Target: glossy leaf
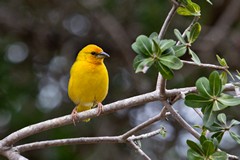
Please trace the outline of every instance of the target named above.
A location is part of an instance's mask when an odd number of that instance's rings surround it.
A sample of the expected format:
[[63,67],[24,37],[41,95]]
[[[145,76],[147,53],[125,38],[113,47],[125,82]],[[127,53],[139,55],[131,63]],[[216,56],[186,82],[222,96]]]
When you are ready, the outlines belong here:
[[237,126],[235,125],[240,125],[240,121],[238,121],[234,119],[232,121],[231,119],[230,127]]
[[156,32],[154,32],[150,34],[149,38],[152,39],[158,38],[158,33]]
[[197,21],[192,27],[192,28],[190,32],[189,39],[188,38],[189,43],[193,43],[198,37],[201,31],[201,26]]
[[194,3],[190,0],[186,0],[183,4],[182,6],[178,7],[177,12],[179,15],[188,16],[198,16],[202,15],[200,13],[200,8],[198,4]]
[[136,70],[139,64],[143,61],[145,57],[142,56],[142,55],[138,55],[134,58],[133,65],[134,70]]
[[228,66],[226,60],[224,58],[220,58],[220,56],[218,55],[216,55],[218,61],[221,66]]
[[139,35],[141,36],[138,36],[135,43],[133,43],[132,48],[135,52],[139,54],[143,54],[148,56],[152,54],[152,44],[150,40],[147,36],[143,35]]
[[174,40],[161,40],[159,46],[160,44],[161,51],[163,52],[169,48],[174,46],[176,43]]
[[217,71],[213,71],[210,75],[209,78],[209,82],[211,91],[213,96],[219,96],[222,91],[222,82]]
[[205,141],[208,139],[203,135],[201,135],[199,139],[201,146],[204,142]]
[[219,141],[217,142],[220,143],[224,134],[225,133],[221,131],[219,132],[214,133],[214,134],[210,137],[215,138]]
[[160,58],[160,62],[164,65],[171,69],[173,69],[177,70],[181,68],[182,68],[183,64],[180,60],[180,59],[175,56],[171,55],[167,55],[169,56],[163,56]]
[[188,146],[193,150],[200,155],[203,155],[203,151],[200,146],[196,143],[190,140],[188,140],[186,141]]
[[224,94],[222,92],[221,97],[218,98],[218,101],[224,105],[229,106],[235,106],[240,104],[240,98],[236,98],[230,95]]
[[231,137],[239,144],[240,144],[240,136],[234,132],[230,131],[229,132]]
[[146,73],[149,68],[151,67],[154,62],[155,61],[151,58],[145,58],[147,59],[143,59],[142,61],[137,67],[135,72],[137,73],[140,72]]
[[191,149],[190,148],[187,152],[187,156],[188,160],[204,160],[204,157],[198,154],[198,153]]
[[136,43],[135,41],[131,46],[134,51],[135,52],[140,55],[142,54],[142,53],[139,48],[137,44]]
[[169,79],[168,80],[173,78],[173,74],[172,70],[168,68],[168,67],[164,65],[159,62],[156,62],[155,65],[157,69],[165,79]]
[[211,157],[212,159],[213,160],[227,160],[228,158],[227,153],[226,153],[222,151],[219,151],[215,152],[214,155],[213,153]]
[[182,35],[178,29],[174,29],[174,33],[177,38],[181,43],[185,45],[186,43],[186,42],[182,36]]
[[197,55],[189,48],[188,49],[189,54],[193,57],[191,58],[193,61],[194,62],[197,64],[200,64],[201,62]]
[[215,147],[212,141],[208,140],[207,140],[203,142],[202,147],[202,148],[204,152],[205,156],[209,157],[211,155],[215,152]]
[[220,78],[222,82],[222,85],[225,85],[228,81],[228,77],[226,72],[224,71],[220,74]]
[[209,85],[209,81],[206,77],[202,77],[198,79],[196,83],[196,86],[199,93],[201,95],[204,97],[206,97],[206,99],[211,97],[211,94]]
[[188,94],[185,98],[185,104],[190,107],[195,108],[201,108],[209,105],[211,102],[210,100],[200,95],[194,94],[190,93],[192,94]]
[[153,41],[152,45],[153,43],[152,49],[154,54],[158,57],[160,57],[162,52],[160,47],[156,41],[155,39],[151,40]]
[[205,109],[203,119],[203,124],[207,127],[211,126],[214,122],[216,118],[216,111],[215,113],[212,109],[212,106],[207,106]]
[[224,109],[228,107],[228,106],[225,105],[216,100],[214,100],[213,103],[213,109],[212,107],[213,111],[219,111]]
[[219,122],[225,125],[226,125],[226,123],[227,119],[225,114],[223,113],[219,113],[221,114],[218,114],[217,118]]
[[183,56],[186,52],[187,51],[187,47],[184,45],[180,45],[178,46],[174,46],[173,49],[175,51],[175,55],[178,57],[179,57]]
[[221,131],[225,129],[225,127],[224,127],[220,124],[216,122],[212,125],[210,126],[212,127],[207,129],[212,132],[217,132]]

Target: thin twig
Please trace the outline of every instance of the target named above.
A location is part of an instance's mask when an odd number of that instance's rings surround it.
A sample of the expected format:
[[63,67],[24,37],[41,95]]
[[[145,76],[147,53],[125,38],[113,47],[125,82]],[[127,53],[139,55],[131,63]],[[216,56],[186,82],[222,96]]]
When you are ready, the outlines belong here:
[[210,64],[201,63],[199,64],[196,63],[191,61],[181,60],[183,63],[197,66],[202,67],[211,68],[221,70],[225,70],[229,68],[230,67],[225,66],[221,66]]
[[179,5],[178,3],[173,3],[172,7],[165,20],[159,33],[158,38],[161,40],[165,34],[170,23]]
[[165,112],[166,114],[167,110],[165,107],[163,107],[160,113],[157,115],[144,122],[141,124],[130,130],[121,136],[122,140],[124,141],[129,137],[141,130],[146,127],[160,120],[165,117]]
[[178,122],[181,126],[182,124],[183,129],[184,128],[196,138],[198,139],[200,138],[200,134],[195,130],[181,117],[170,104],[166,101],[162,101],[163,104],[171,114]]
[[128,138],[127,140],[140,140],[152,137],[157,135],[161,133],[163,129],[164,128],[160,128],[160,129],[154,131],[144,134],[136,136],[133,135]]
[[131,139],[129,142],[129,144],[141,155],[144,159],[145,160],[151,160],[151,158],[146,155],[136,143],[135,145],[135,141],[134,143]]
[[[187,33],[187,32],[191,30],[192,27],[195,23],[196,22],[198,21],[200,17],[199,16],[195,16],[190,24],[185,30],[182,34],[183,39],[186,35]],[[176,45],[180,45],[181,42],[179,40],[176,44]]]

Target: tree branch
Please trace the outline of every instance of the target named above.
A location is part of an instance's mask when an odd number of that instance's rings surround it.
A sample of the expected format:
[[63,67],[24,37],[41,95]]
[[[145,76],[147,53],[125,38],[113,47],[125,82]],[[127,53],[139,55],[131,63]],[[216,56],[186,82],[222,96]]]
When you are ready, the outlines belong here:
[[[45,121],[32,125],[23,128],[13,133],[1,140],[2,145],[5,146],[11,146],[17,142],[25,138],[30,136],[50,129],[59,127],[67,125],[72,123],[72,117],[71,115],[67,115],[65,116],[64,116]],[[117,110],[124,109],[143,104],[149,102],[158,100],[159,96],[155,90],[154,92],[152,92],[140,95],[122,100],[114,102],[103,107],[102,114],[106,114],[117,111]],[[92,118],[97,116],[97,114],[98,110],[95,108],[93,109],[78,113],[78,117],[80,121],[83,120],[87,118]]]
[[146,155],[137,144],[136,144],[131,140],[130,139],[129,144],[141,155],[144,159],[145,160],[151,160],[151,158]]
[[230,67],[225,66],[227,67],[224,66],[221,66],[210,64],[201,63],[199,64],[196,63],[191,61],[181,60],[183,63],[197,66],[202,67],[211,68],[221,70],[225,70],[229,68]]
[[174,0],[173,0],[172,7],[165,20],[159,33],[158,38],[161,40],[165,34],[170,23],[179,5],[179,3]]

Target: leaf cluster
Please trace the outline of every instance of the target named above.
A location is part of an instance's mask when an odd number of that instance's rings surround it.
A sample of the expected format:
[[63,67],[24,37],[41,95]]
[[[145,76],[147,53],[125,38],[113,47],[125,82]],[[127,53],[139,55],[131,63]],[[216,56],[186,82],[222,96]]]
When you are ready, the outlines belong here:
[[240,98],[235,98],[234,96],[227,94],[223,93],[223,87],[222,83],[223,83],[217,71],[213,71],[210,75],[208,79],[206,77],[202,77],[197,80],[196,85],[198,93],[197,94],[193,93],[188,94],[185,98],[185,104],[190,107],[195,108],[201,108],[202,113],[204,114],[203,121],[203,122],[206,127],[210,127],[214,122],[216,119],[217,113],[222,110],[226,108],[231,106],[235,106],[240,104]]
[[177,70],[181,68],[182,68],[183,64],[179,58],[181,55],[185,54],[185,50],[178,46],[175,46],[176,42],[173,40],[164,39],[166,40],[160,40],[158,39],[158,35],[157,33],[153,33],[148,37],[144,35],[141,35],[137,37],[135,42],[132,44],[132,48],[137,54],[137,55],[134,60],[133,65],[136,72],[136,73],[141,72],[146,73],[150,67],[154,66],[156,70],[160,72],[165,79],[169,79],[173,78],[173,71],[171,70]]
[[187,143],[189,147],[187,154],[189,160],[225,160],[227,159],[227,155],[226,153],[222,151],[218,151],[218,148],[219,144],[217,139],[215,138],[207,138],[203,135],[202,135],[199,140],[200,144],[197,143],[193,141],[189,140],[187,140]]
[[195,41],[198,37],[201,31],[201,25],[197,22],[195,23],[194,23],[191,29],[191,30],[186,32],[187,42],[184,38],[180,31],[177,29],[174,30],[174,33],[177,38],[181,43],[181,48],[188,52],[191,56],[193,58],[191,58],[195,63],[200,64],[201,62],[200,60],[194,51],[190,48],[193,42],[194,43]]

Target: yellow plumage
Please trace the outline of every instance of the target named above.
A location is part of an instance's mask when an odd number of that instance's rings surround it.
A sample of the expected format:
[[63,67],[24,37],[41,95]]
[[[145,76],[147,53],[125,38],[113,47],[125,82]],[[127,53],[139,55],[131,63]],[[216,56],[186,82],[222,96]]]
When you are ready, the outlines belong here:
[[[70,73],[70,77],[68,87],[68,94],[70,98],[76,105],[75,109],[73,111],[73,122],[75,113],[91,109],[97,105],[101,108],[101,103],[105,98],[108,92],[108,84],[109,82],[108,73],[103,61],[105,57],[109,57],[109,55],[103,51],[100,47],[91,44],[85,47],[79,52],[75,62],[72,66]],[[89,121],[90,119],[84,120]]]

